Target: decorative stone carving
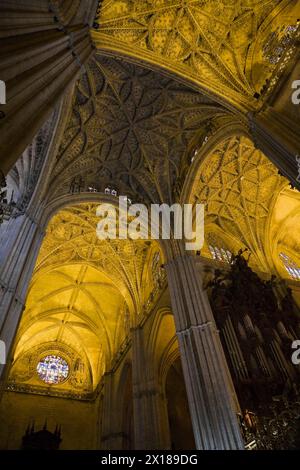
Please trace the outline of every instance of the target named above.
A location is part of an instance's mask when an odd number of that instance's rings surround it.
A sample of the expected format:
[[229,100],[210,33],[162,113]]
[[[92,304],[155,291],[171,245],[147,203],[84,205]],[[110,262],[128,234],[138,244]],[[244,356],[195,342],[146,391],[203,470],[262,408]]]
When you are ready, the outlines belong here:
[[166,202],[175,198],[173,188],[180,171],[181,162],[189,143],[206,123],[213,117],[226,114],[224,109],[207,98],[173,81],[146,70],[118,60],[98,56],[89,62],[86,72],[78,83],[74,96],[72,113],[62,141],[51,185],[57,195],[66,193],[73,187],[76,178],[82,178],[82,190],[88,191],[89,186],[101,191],[110,186],[116,188],[119,194],[126,195],[136,201],[147,202]]
[[[220,100],[233,103],[238,107],[256,107],[254,98],[258,99],[257,84],[261,89],[261,81],[266,81],[270,72],[270,63],[262,65],[261,57],[266,34],[271,34],[283,17],[284,25],[293,25],[297,17],[297,11],[294,5],[284,5],[278,0],[265,0],[258,2],[251,0],[246,3],[240,0],[184,0],[180,1],[170,0],[155,1],[141,0],[137,3],[130,0],[114,1],[104,0],[99,7],[99,14],[93,37],[100,51],[110,51],[132,57],[141,63],[148,62],[150,68],[158,67],[197,84],[199,88],[210,96],[214,95]],[[283,48],[288,48],[291,44],[285,44]],[[257,69],[261,73],[257,76]],[[254,55],[252,51],[256,47]]]
[[284,187],[288,185],[287,181],[278,175],[277,168],[259,151],[248,138],[235,136],[227,139],[217,146],[203,162],[198,171],[199,178],[195,179],[191,193],[192,202],[199,203],[205,203],[206,215],[205,221],[206,225],[213,224],[219,227],[225,233],[232,236],[242,244],[248,248],[254,257],[254,263],[259,266],[261,270],[269,271],[268,263],[263,247],[263,242],[270,214],[271,203]]

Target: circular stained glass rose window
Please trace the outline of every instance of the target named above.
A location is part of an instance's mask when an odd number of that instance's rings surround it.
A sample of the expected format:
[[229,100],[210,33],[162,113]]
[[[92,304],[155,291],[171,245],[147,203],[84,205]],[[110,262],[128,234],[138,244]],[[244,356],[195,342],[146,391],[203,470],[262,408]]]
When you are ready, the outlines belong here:
[[39,361],[37,368],[37,372],[41,380],[48,384],[58,384],[66,380],[69,374],[69,368],[68,364],[62,357],[54,355],[48,355]]

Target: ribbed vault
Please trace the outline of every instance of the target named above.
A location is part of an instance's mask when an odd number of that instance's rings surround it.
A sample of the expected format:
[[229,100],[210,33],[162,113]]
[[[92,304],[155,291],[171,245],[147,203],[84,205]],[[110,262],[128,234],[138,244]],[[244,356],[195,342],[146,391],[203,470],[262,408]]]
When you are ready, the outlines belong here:
[[[133,202],[170,204],[182,200],[183,190],[189,185],[190,202],[206,204],[206,233],[233,252],[246,247],[252,255],[251,262],[260,270],[269,272],[281,271],[274,260],[282,249],[290,253],[298,249],[296,231],[291,226],[298,227],[298,198],[287,191],[287,181],[278,175],[277,170],[246,136],[245,118],[239,113],[260,108],[262,94],[276,84],[278,57],[274,51],[290,54],[294,36],[298,33],[297,18],[299,7],[295,1],[277,0],[215,0],[104,0],[99,8],[99,27],[92,33],[99,50],[88,62],[74,87],[70,112],[58,133],[63,138],[58,140],[50,171],[45,207],[53,206],[64,197],[89,193],[127,196]],[[85,203],[63,209],[51,220],[37,261],[16,343],[11,380],[21,377],[24,384],[41,387],[34,369],[38,357],[45,352],[60,351],[72,365],[72,378],[64,387],[86,393],[94,390],[120,348],[135,317],[143,312],[154,284],[153,261],[159,245],[148,241],[100,241],[96,235],[96,205]],[[10,175],[12,185],[23,194],[28,186],[33,190],[34,182],[25,180],[27,173],[36,167],[33,148],[29,148]],[[281,205],[291,208],[284,221],[278,220]],[[229,136],[227,130],[240,125],[240,132]],[[207,237],[203,255],[210,256]],[[198,165],[193,178],[189,178],[190,170]],[[279,221],[284,229],[276,231]]]
[[232,135],[205,151],[206,144],[195,149],[193,164],[196,170],[187,179],[186,185],[189,203],[204,203],[206,209],[205,224],[205,244],[201,254],[206,257],[212,257],[210,246],[236,254],[241,249],[248,249],[249,261],[254,269],[268,273],[291,280],[282,260],[281,254],[288,256],[300,268],[300,249],[299,242],[300,220],[300,202],[299,191],[290,189],[286,179],[279,175],[277,170],[274,166],[253,144],[246,136]]
[[135,201],[156,202],[167,202],[175,199],[175,191],[179,183],[182,161],[194,139],[199,138],[216,121],[229,114],[226,110],[203,95],[158,74],[116,59],[111,59],[98,56],[88,64],[86,72],[78,83],[74,92],[73,107],[60,149],[51,185],[51,197],[69,192],[73,182],[80,176],[81,192],[91,187],[101,192],[108,186],[116,188],[120,194],[127,195]]
[[81,388],[73,377],[60,387],[83,392],[92,391],[98,384],[104,372],[110,369],[113,359],[124,343],[136,316],[142,315],[144,307],[155,281],[155,272],[152,272],[154,255],[160,250],[156,242],[123,240],[99,240],[96,234],[96,229],[99,219],[96,215],[97,204],[80,204],[62,210],[53,217],[48,226],[46,235],[39,254],[27,299],[26,306],[18,332],[16,343],[13,366],[10,380],[21,377],[26,385],[41,387],[42,385],[33,367],[42,353],[61,352],[70,364],[73,375],[77,373],[76,362],[81,362]]
[[299,6],[298,1],[278,0],[131,0],[103,0],[99,5],[98,27],[93,31],[93,38],[100,53],[123,56],[127,60],[132,60],[145,65],[151,69],[159,68],[197,86],[199,90],[223,103],[241,110],[255,108],[259,103],[257,94],[262,92],[263,87],[268,88],[271,77],[275,79],[278,52],[281,47],[280,57],[290,49],[294,32],[287,28],[296,27],[299,16]]

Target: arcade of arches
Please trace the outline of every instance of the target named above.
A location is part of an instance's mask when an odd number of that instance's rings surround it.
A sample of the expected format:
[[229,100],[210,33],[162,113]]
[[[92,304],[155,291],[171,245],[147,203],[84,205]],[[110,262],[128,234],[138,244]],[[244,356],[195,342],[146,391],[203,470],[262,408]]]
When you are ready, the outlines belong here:
[[[7,98],[0,111],[1,222],[0,227],[0,339],[6,343],[7,365],[1,365],[0,414],[0,449],[14,449],[39,446],[39,430],[47,434],[49,448],[72,449],[285,449],[300,446],[300,365],[292,363],[292,342],[300,338],[300,182],[297,155],[300,151],[300,108],[291,101],[293,80],[300,79],[300,2],[296,0],[75,0],[2,0],[0,6],[0,79],[6,83]],[[131,204],[205,204],[205,242],[200,252],[187,252],[177,240],[100,240],[96,234],[98,205],[103,202],[118,206],[118,196],[127,197]]]

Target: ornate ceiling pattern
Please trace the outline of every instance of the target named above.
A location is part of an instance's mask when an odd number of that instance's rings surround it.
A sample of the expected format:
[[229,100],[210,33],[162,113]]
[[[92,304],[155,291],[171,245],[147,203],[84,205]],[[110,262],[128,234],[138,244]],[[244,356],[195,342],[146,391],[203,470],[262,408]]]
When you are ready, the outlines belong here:
[[[203,141],[203,136],[209,138],[211,128],[215,130],[233,117],[221,106],[180,84],[137,66],[118,60],[98,56],[87,66],[87,71],[78,83],[75,92],[72,111],[61,145],[51,185],[51,198],[71,192],[77,184],[77,190],[104,192],[106,187],[115,188],[118,194],[127,195],[134,202],[174,202],[181,192],[195,146]],[[220,145],[212,155],[208,155],[199,171],[201,186],[194,189],[199,201],[207,201],[207,224],[215,224],[219,231],[236,240],[234,251],[237,244],[250,250],[257,266],[262,270],[270,271],[270,259],[266,253],[266,233],[271,204],[274,203],[274,195],[287,183],[278,176],[274,166],[245,138],[233,137]],[[135,299],[139,286],[117,286],[123,291],[130,289]],[[122,278],[116,275],[117,283]]]
[[[189,169],[197,155],[195,148],[207,143],[215,131],[236,117],[227,109],[229,103],[244,109],[254,106],[254,97],[274,70],[278,61],[272,51],[285,43],[287,19],[278,33],[278,14],[289,2],[278,0],[138,0],[104,0],[101,5],[98,30],[93,34],[100,52],[89,62],[75,87],[72,106],[51,177],[47,202],[74,192],[105,192],[106,188],[135,202],[172,204],[179,199]],[[32,387],[42,387],[36,372],[36,364],[46,353],[60,356],[70,365],[70,379],[61,385],[63,389],[84,394],[92,392],[124,343],[130,327],[138,315],[151,310],[154,288],[161,288],[160,258],[158,244],[145,240],[99,240],[96,233],[98,221],[95,204],[86,203],[62,209],[51,220],[37,261],[17,339],[10,379]],[[287,237],[293,222],[299,222],[298,204],[294,205],[282,191],[288,185],[274,167],[246,137],[232,136],[217,144],[213,151],[206,154],[200,163],[195,181],[191,185],[192,203],[206,203],[206,223],[216,245],[224,241],[225,247],[247,247],[260,270],[271,271],[270,247],[273,241],[277,251],[285,248],[288,256],[298,244],[295,230],[292,238]],[[39,169],[31,146],[10,175],[12,183],[21,195],[34,189],[34,183],[25,180],[33,167]],[[281,201],[290,208],[284,220],[285,232],[275,230]],[[193,89],[177,81],[185,78],[199,87]],[[157,72],[158,66],[171,73],[167,76]],[[100,55],[105,54],[124,56],[127,60]]]
[[152,202],[172,201],[180,170],[181,162],[193,139],[214,119],[227,113],[222,107],[194,91],[158,74],[119,60],[97,56],[88,64],[86,72],[77,85],[74,96],[73,108],[60,149],[51,184],[51,194],[55,196],[68,193],[75,178],[81,177],[81,189],[94,188],[101,192],[108,186],[116,188],[120,194],[126,195],[135,201]]
[[[54,354],[62,356],[69,365],[73,378],[58,388],[62,389],[85,392],[91,392],[98,384],[104,372],[110,369],[113,359],[125,340],[137,314],[142,315],[144,307],[155,284],[155,278],[152,270],[153,260],[159,250],[156,242],[123,240],[99,240],[96,235],[96,229],[99,219],[96,215],[96,204],[81,204],[63,210],[56,214],[50,222],[39,255],[30,287],[25,309],[17,336],[14,363],[10,379],[12,383],[15,377],[21,377],[23,385],[43,386],[35,372],[34,365],[42,354]],[[83,364],[80,384],[76,383],[77,369],[73,371],[76,360]]]
[[[277,17],[280,13],[281,27],[293,24],[297,16],[295,3],[284,0],[128,0],[104,0],[99,4],[100,10],[97,26],[93,32],[93,38],[99,50],[105,53],[121,55],[148,64],[149,68],[159,67],[199,86],[203,92],[242,109],[256,107],[254,96],[275,69],[275,63],[271,64],[267,55],[263,53],[263,48],[269,44],[270,36],[278,27]],[[258,40],[259,44],[254,58],[251,48]],[[258,76],[258,86],[252,80]]]
[[[71,110],[51,174],[47,202],[74,193],[97,192],[128,196],[132,202],[172,204],[179,200],[189,168],[197,157],[195,150],[208,142],[215,132],[229,122],[241,124],[239,111],[254,110],[259,104],[259,95],[277,70],[282,58],[293,46],[293,37],[299,32],[295,25],[299,7],[295,1],[272,0],[103,0],[97,27],[92,33],[99,52],[89,61],[75,86]],[[98,221],[95,204],[86,203],[62,209],[50,222],[37,261],[15,345],[14,359],[9,378],[9,388],[50,394],[48,387],[38,377],[36,366],[47,354],[58,356],[67,362],[70,372],[68,380],[50,390],[54,394],[64,393],[80,398],[91,396],[106,371],[110,370],[120,351],[127,345],[130,327],[150,312],[164,284],[158,243],[147,240],[99,240],[96,233]],[[274,266],[282,276],[287,276],[278,255],[283,252],[300,266],[298,233],[300,228],[299,195],[287,189],[287,181],[279,175],[273,164],[245,137],[233,136],[218,143],[212,152],[206,152],[191,186],[191,202],[206,204],[206,248],[201,255],[211,256],[207,245],[229,251],[235,252],[241,247],[248,247],[254,265],[261,271],[274,272]],[[49,121],[8,176],[9,190],[14,189],[14,206],[19,213],[27,209],[43,166],[48,147],[41,145],[52,138],[53,130]]]
[[274,166],[260,151],[255,149],[251,141],[247,138],[234,136],[222,142],[204,160],[200,167],[191,193],[193,203],[206,203],[206,225],[216,226],[218,232],[234,237],[240,243],[240,247],[247,247],[255,259],[255,263],[261,270],[269,272],[270,268],[267,257],[266,248],[268,244],[267,236],[269,219],[278,195],[283,188],[287,186],[287,181],[278,175],[278,171]]
[[99,240],[96,233],[97,224],[101,220],[96,214],[97,204],[81,204],[66,208],[54,216],[47,229],[47,234],[42,245],[37,262],[33,279],[42,271],[69,264],[82,264],[92,266],[106,274],[117,289],[121,292],[131,309],[140,310],[143,301],[142,297],[143,293],[142,276],[150,248],[157,243],[143,240]]
[[296,0],[291,1],[286,0],[280,2],[277,8],[272,11],[271,15],[265,18],[249,49],[245,70],[250,82],[258,93],[263,93],[265,97],[269,96],[273,90],[289,62],[297,53],[300,35],[300,3]]

